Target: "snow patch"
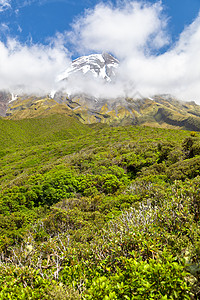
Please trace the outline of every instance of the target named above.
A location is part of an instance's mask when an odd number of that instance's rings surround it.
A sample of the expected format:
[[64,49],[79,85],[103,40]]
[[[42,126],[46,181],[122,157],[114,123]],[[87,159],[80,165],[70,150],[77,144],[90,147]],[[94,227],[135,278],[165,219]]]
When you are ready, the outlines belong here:
[[72,62],[70,67],[65,71],[57,77],[57,81],[62,81],[67,79],[71,76],[75,74],[84,74],[88,73],[92,74],[93,77],[98,78],[98,77],[110,82],[112,81],[112,75],[114,78],[115,74],[115,70],[118,68],[119,62],[114,57],[109,54],[105,53],[101,54],[92,54],[88,56],[83,56],[73,61]]
[[13,94],[15,93],[11,93],[11,100],[8,102],[10,103],[16,100],[17,100],[18,96],[18,95]]

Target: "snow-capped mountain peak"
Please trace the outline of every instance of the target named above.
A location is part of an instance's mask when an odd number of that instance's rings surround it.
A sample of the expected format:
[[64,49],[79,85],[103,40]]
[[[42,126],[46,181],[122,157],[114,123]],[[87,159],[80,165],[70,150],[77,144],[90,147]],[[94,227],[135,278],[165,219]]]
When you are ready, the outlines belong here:
[[73,61],[72,60],[71,66],[58,77],[58,81],[66,80],[70,77],[76,74],[88,74],[93,76],[97,78],[101,78],[104,79],[109,82],[113,80],[115,78],[117,69],[119,64],[119,61],[111,55],[107,53],[102,53],[104,54],[94,54],[86,56],[83,56]]

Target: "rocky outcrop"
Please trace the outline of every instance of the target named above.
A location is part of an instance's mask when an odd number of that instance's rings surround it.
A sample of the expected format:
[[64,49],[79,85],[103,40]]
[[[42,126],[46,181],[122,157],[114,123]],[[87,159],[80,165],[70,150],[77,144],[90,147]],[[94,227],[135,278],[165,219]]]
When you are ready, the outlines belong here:
[[6,113],[8,106],[10,100],[11,102],[12,96],[9,92],[4,91],[0,91],[0,116],[5,116],[6,114]]

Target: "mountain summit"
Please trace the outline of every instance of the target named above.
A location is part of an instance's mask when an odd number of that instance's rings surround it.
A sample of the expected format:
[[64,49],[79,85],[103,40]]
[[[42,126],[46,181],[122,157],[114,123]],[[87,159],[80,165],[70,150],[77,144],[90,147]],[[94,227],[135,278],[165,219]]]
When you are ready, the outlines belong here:
[[111,55],[107,53],[102,53],[104,54],[94,54],[86,56],[83,56],[73,61],[72,62],[70,67],[58,77],[58,81],[66,80],[72,76],[80,75],[84,75],[90,76],[90,75],[96,78],[100,78],[104,79],[108,82],[109,82],[113,81],[116,75],[116,72],[119,65],[119,61]]

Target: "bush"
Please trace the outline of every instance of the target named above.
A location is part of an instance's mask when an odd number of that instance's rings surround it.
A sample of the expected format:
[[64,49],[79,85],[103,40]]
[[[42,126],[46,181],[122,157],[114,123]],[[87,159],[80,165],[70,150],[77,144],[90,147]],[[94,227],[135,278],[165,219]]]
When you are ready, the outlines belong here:
[[156,260],[150,259],[149,262],[134,259],[120,258],[118,261],[118,265],[114,274],[108,269],[108,275],[95,278],[90,285],[84,299],[98,300],[96,299],[155,299],[178,299],[182,300],[186,299],[190,299],[190,288],[185,279],[186,273],[183,269],[183,267],[176,262],[174,262],[172,256],[166,255],[165,260]]
[[0,299],[5,300],[9,299],[14,300],[20,299],[21,300],[33,299],[36,300],[44,299],[45,300],[49,299],[47,293],[47,292],[51,285],[51,281],[44,279],[40,276],[38,271],[28,268],[7,267],[6,269],[1,268],[0,273]]

